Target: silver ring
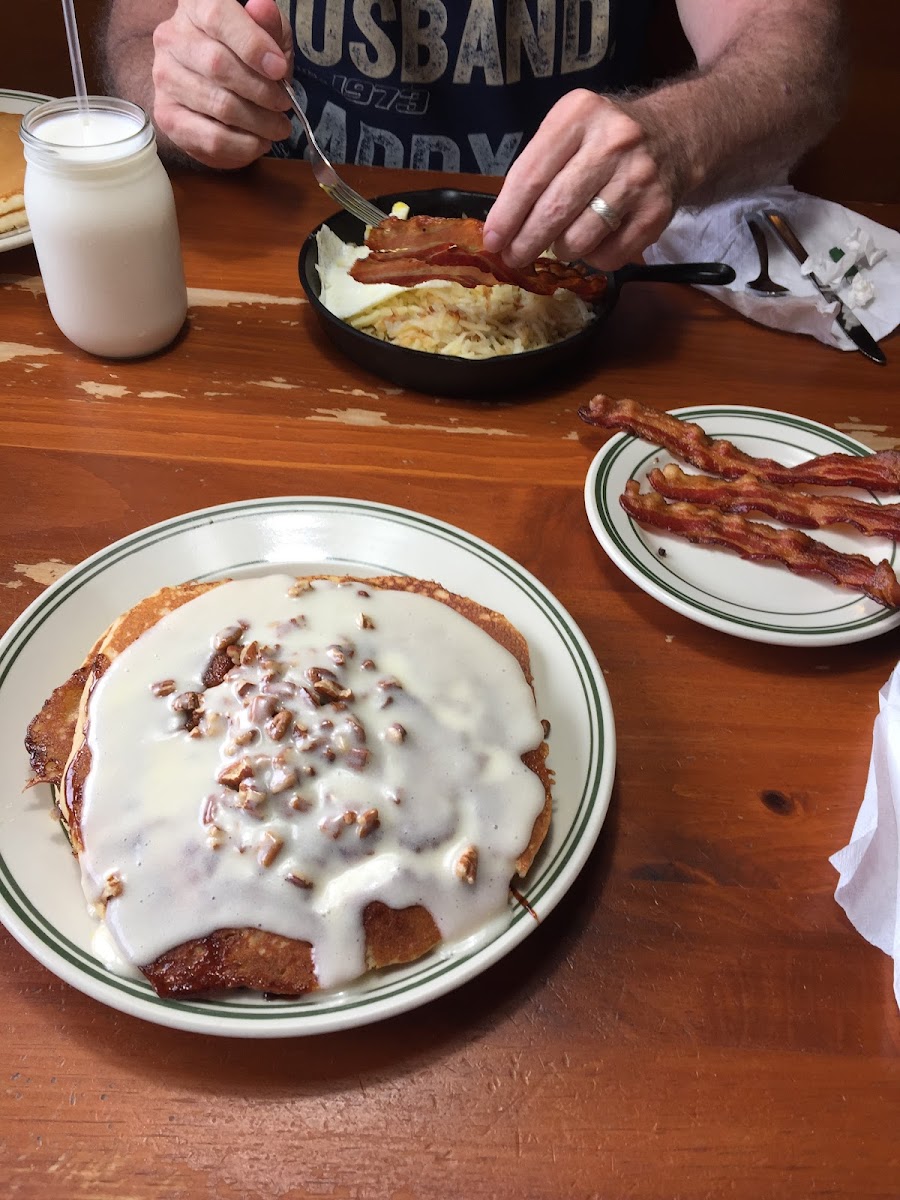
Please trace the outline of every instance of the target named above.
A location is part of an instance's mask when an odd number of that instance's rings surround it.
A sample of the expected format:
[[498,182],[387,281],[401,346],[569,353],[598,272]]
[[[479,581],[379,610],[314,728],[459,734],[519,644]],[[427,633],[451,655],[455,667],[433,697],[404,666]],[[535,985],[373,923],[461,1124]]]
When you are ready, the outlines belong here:
[[621,226],[623,218],[616,210],[615,208],[598,195],[591,200],[588,207],[608,225],[611,231],[615,231]]

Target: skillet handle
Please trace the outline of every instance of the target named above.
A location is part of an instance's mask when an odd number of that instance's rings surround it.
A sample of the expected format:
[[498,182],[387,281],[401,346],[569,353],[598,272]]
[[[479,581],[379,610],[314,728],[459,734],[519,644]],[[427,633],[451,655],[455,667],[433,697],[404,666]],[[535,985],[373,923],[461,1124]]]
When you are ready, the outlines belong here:
[[724,285],[733,282],[736,277],[734,269],[725,263],[677,263],[675,264],[627,264],[613,273],[616,284],[621,285],[634,281],[679,283],[709,285]]

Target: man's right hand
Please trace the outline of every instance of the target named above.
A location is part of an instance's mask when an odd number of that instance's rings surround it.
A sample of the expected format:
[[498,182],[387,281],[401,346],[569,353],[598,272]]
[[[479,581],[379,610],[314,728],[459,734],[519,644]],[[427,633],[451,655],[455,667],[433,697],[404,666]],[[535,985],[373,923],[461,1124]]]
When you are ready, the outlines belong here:
[[235,0],[179,0],[173,15],[156,26],[153,36],[154,123],[163,135],[195,160],[214,168],[243,167],[267,152],[273,142],[289,136],[290,122],[285,113],[290,101],[278,81],[290,74],[292,63],[292,35],[273,0],[248,0],[245,9]]

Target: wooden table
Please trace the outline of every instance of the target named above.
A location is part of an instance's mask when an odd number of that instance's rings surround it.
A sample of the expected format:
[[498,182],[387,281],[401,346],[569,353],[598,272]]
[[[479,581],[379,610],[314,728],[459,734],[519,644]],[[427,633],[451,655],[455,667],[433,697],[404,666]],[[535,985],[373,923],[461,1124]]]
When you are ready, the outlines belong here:
[[[0,265],[0,500],[0,617],[5,627],[65,566],[150,523],[209,504],[270,495],[339,495],[397,504],[451,522],[495,544],[539,577],[571,612],[599,656],[615,710],[619,746],[616,787],[599,845],[569,895],[540,929],[496,968],[417,1012],[359,1030],[282,1042],[226,1041],[155,1027],[102,1006],[49,974],[6,933],[0,939],[4,1082],[0,1154],[5,1196],[176,1200],[498,1198],[896,1197],[900,1192],[900,1020],[891,990],[891,961],[855,933],[832,897],[836,879],[827,857],[847,841],[864,787],[878,692],[900,655],[897,633],[840,649],[782,649],[725,636],[674,614],[636,588],[609,562],[589,530],[581,494],[587,467],[604,437],[578,420],[576,408],[599,389],[666,408],[714,400],[771,406],[821,420],[881,448],[900,440],[900,342],[888,342],[888,367],[743,322],[699,292],[641,284],[627,289],[586,366],[525,396],[475,404],[400,391],[338,357],[299,298],[295,256],[305,234],[331,207],[299,163],[268,162],[238,177],[184,176],[175,183],[192,304],[189,333],[171,352],[141,363],[102,363],[77,351],[54,329],[28,249],[7,254]],[[348,172],[369,194],[412,186],[408,174]],[[900,222],[896,207],[869,211],[887,224]],[[17,789],[24,765],[16,762],[6,785]]]

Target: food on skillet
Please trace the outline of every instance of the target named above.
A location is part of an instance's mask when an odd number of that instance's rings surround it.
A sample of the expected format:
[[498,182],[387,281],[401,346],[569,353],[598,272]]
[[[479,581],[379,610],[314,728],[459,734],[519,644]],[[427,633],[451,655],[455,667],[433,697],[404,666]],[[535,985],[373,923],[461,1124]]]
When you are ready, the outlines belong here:
[[166,587],[119,617],[92,650],[84,666],[50,698],[29,728],[27,743],[36,781],[58,784],[59,810],[81,868],[84,891],[101,923],[97,943],[115,969],[138,966],[160,995],[179,996],[215,988],[249,987],[284,996],[344,985],[372,968],[415,960],[442,941],[468,936],[505,912],[512,876],[526,873],[549,827],[551,804],[546,748],[532,693],[527,643],[505,617],[431,583],[406,577],[268,577]]
[[510,268],[499,255],[483,250],[483,222],[474,218],[444,218],[419,215],[406,219],[390,216],[367,232],[366,244],[371,254],[352,265],[351,273],[358,282],[389,283],[411,286],[437,278],[459,283],[470,288],[482,285],[509,284],[539,295],[553,295],[558,289],[567,289],[587,301],[599,300],[606,288],[606,277],[579,264],[567,264],[549,256],[541,256],[534,263],[522,268]]
[[876,564],[864,555],[843,553],[795,530],[783,530],[734,514],[757,511],[791,525],[814,528],[840,524],[850,525],[866,535],[886,537],[896,541],[900,532],[900,505],[882,506],[843,495],[813,495],[798,489],[796,484],[866,488],[876,492],[900,491],[900,453],[889,450],[866,456],[837,453],[814,457],[792,467],[746,454],[727,440],[709,437],[700,426],[629,400],[597,395],[578,412],[587,423],[630,433],[721,479],[686,474],[673,464],[649,470],[647,479],[654,491],[642,494],[638,481],[629,479],[619,503],[642,526],[670,532],[698,544],[724,546],[746,559],[777,563],[796,573],[824,575],[840,586],[862,592],[887,607],[900,607],[900,585],[887,559]]
[[325,226],[317,233],[318,269],[321,285],[320,301],[331,313],[369,335],[409,349],[473,359],[484,359],[539,349],[580,332],[596,317],[593,308],[573,292],[561,288],[550,294],[539,294],[509,283],[471,286],[437,277],[442,270],[437,265],[420,274],[421,284],[363,283],[354,278],[355,269],[368,261],[369,247],[347,245]]
[[670,503],[655,492],[641,493],[637,481],[629,480],[620,499],[623,509],[642,525],[679,535],[694,543],[723,546],[738,553],[742,558],[782,565],[796,573],[824,575],[840,586],[860,591],[887,607],[900,607],[900,584],[886,559],[877,564],[865,556],[841,553],[797,530],[779,529],[710,507],[678,501]]
[[888,450],[865,456],[837,453],[816,457],[791,467],[766,459],[756,458],[739,450],[726,440],[710,438],[698,425],[648,407],[629,399],[615,399],[600,393],[579,410],[579,416],[588,424],[629,432],[645,441],[662,446],[672,454],[708,473],[734,479],[744,474],[750,474],[776,484],[807,484],[827,486],[856,486],[875,492],[900,493],[900,451]]
[[19,135],[21,114],[0,113],[0,235],[26,226],[28,222],[24,201],[24,186],[25,164],[23,148]]

